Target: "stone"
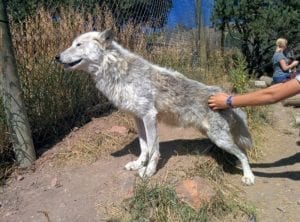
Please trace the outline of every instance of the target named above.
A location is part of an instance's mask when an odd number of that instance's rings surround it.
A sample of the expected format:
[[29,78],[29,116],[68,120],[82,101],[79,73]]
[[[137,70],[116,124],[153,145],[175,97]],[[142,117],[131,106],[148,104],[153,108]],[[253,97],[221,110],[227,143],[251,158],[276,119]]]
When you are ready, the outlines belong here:
[[266,82],[264,81],[257,80],[255,81],[254,82],[255,87],[260,88],[266,88],[267,86]]
[[122,126],[118,126],[116,125],[109,129],[109,132],[120,134],[120,135],[125,136],[127,135],[129,131],[126,127]]
[[186,179],[182,181],[180,181],[176,187],[176,191],[178,198],[182,201],[186,203],[191,207],[195,209],[198,209],[202,207],[204,203],[209,203],[211,200],[216,194],[216,193],[210,184],[208,180],[200,177],[196,177],[192,179]]
[[266,76],[262,76],[258,79],[261,81],[264,81],[268,87],[269,86],[272,85],[272,81],[273,81],[272,77]]

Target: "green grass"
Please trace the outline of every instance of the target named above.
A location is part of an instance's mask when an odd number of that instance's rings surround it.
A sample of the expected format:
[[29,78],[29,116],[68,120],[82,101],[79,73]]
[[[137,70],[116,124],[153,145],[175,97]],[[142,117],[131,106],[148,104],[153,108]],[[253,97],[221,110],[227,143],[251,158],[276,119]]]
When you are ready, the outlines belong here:
[[250,204],[242,201],[236,196],[228,196],[223,191],[218,190],[215,197],[208,203],[204,204],[198,209],[192,208],[187,204],[178,199],[174,187],[166,184],[150,184],[150,182],[146,180],[138,181],[135,188],[134,196],[123,203],[123,209],[119,211],[119,215],[113,216],[109,221],[129,222],[130,221],[146,222],[151,221],[178,222],[201,222],[210,221],[214,218],[222,221],[223,218],[229,215],[233,215],[236,217],[243,215],[255,215],[255,208]]

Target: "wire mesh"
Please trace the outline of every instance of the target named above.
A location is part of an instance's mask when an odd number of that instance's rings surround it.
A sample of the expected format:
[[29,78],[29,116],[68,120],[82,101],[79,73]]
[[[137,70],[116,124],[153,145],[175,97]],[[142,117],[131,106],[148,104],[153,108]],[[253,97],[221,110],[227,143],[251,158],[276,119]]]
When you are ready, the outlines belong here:
[[[209,60],[219,48],[219,33],[212,27],[203,25],[201,1],[155,0],[118,0],[84,1],[75,0],[66,2],[56,1],[52,4],[41,0],[35,9],[31,7],[22,21],[12,16],[19,16],[12,13],[10,19],[13,39],[18,65],[18,69],[24,94],[27,110],[31,125],[35,143],[41,146],[60,137],[82,119],[80,116],[85,115],[85,110],[106,99],[93,90],[93,82],[79,74],[70,75],[65,73],[62,69],[52,63],[55,54],[70,44],[73,38],[80,33],[94,30],[101,31],[107,28],[112,28],[116,33],[116,41],[154,63],[177,70],[194,79],[205,80],[210,70]],[[6,127],[0,127],[0,135],[7,135]],[[185,13],[184,8],[180,8],[180,4],[188,5],[189,11]],[[4,115],[0,111],[0,123],[4,126]],[[31,1],[24,1],[17,4],[26,4]],[[11,13],[13,10],[13,5],[9,5]],[[175,21],[176,14],[181,13]]]

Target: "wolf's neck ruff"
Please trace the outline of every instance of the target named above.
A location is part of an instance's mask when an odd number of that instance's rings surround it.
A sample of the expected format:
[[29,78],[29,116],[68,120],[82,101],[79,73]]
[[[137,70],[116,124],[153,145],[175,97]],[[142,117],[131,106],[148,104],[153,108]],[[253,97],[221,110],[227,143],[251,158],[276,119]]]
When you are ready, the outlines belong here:
[[[92,74],[94,74],[96,79],[103,78],[108,78],[113,80],[117,80],[122,78],[122,76],[127,74],[128,70],[128,61],[125,60],[120,52],[112,46],[113,48],[106,53],[103,58],[102,64],[97,67],[97,70],[91,71]],[[106,73],[112,73],[115,75],[108,74]],[[115,45],[116,43],[112,44]]]

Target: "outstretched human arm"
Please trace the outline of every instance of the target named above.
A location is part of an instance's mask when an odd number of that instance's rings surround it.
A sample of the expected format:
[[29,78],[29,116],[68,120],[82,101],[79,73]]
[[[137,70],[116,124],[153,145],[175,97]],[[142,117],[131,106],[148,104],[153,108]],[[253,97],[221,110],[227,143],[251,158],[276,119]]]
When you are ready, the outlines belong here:
[[[298,79],[293,79],[281,84],[276,85],[263,89],[248,93],[241,95],[236,95],[232,96],[231,103],[233,107],[238,107],[251,106],[271,104],[292,96],[300,92],[300,85]],[[223,93],[219,93],[209,97],[208,102],[209,107],[214,110],[230,108],[226,102],[229,96],[228,94]]]

